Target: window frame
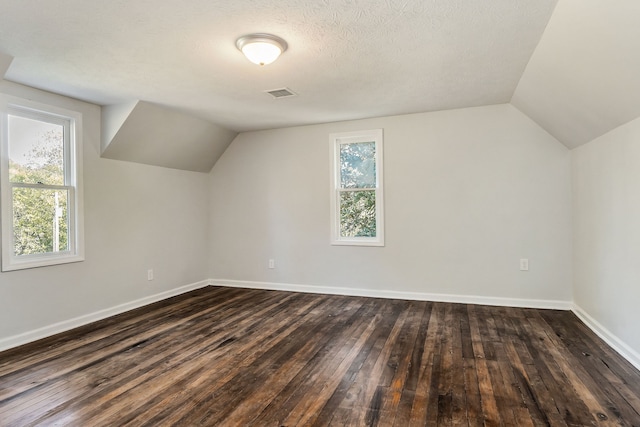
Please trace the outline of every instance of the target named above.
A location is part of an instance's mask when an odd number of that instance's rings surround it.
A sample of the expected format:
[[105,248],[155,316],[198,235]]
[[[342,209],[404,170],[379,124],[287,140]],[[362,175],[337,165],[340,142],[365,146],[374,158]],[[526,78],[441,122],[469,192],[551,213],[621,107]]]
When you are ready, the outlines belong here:
[[[383,163],[383,129],[373,129],[369,130],[335,133],[330,133],[331,169],[330,203],[331,215],[331,245],[376,246],[381,247],[385,245],[384,236],[384,218]],[[344,237],[340,235],[340,193],[347,191],[360,191],[373,189],[341,189],[340,160],[340,146],[344,144],[373,142],[375,146],[375,161],[376,185],[374,189],[375,193],[376,213],[376,237]]]
[[[82,170],[82,116],[80,112],[0,93],[0,200],[2,204],[0,211],[2,235],[1,243],[2,247],[1,268],[3,272],[84,261],[84,231]],[[64,185],[11,183],[9,177],[9,138],[8,127],[9,115],[23,117],[63,125],[65,130],[64,141]],[[41,254],[14,255],[13,188],[60,189],[68,190],[68,213],[69,221],[67,233],[68,250]]]

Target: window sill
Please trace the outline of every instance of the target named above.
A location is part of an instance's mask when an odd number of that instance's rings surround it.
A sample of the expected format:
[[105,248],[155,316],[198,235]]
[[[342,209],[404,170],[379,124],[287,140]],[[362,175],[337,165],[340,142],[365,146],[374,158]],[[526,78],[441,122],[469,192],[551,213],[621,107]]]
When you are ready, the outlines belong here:
[[2,264],[2,272],[6,272],[27,269],[50,266],[84,261],[84,256],[78,255],[60,255],[56,256],[39,256],[29,257],[28,259],[20,260],[15,260]]

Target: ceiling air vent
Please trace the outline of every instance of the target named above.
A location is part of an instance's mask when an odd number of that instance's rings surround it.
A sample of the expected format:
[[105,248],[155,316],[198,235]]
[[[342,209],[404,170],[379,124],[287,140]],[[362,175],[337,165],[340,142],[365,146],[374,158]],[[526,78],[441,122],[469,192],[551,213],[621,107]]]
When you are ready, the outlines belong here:
[[296,96],[294,92],[287,88],[278,88],[280,89],[275,89],[266,91],[266,93],[270,94],[274,99]]

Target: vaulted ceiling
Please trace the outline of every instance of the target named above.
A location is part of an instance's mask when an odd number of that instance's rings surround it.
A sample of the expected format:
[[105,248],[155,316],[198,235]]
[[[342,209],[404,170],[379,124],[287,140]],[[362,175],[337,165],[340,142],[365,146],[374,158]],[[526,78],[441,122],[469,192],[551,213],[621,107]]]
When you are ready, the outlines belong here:
[[560,0],[538,46],[533,54],[513,96],[512,103],[569,148],[577,147],[615,128],[640,116],[640,0]]
[[[151,142],[138,130],[171,117],[178,124],[190,117],[209,130],[184,143],[200,159],[210,139],[209,153],[220,153],[237,132],[298,125],[511,102],[569,148],[578,146],[640,115],[640,3],[636,0],[406,0],[402,1],[380,0],[224,0],[112,0],[107,2],[2,0],[0,16],[0,72],[6,70],[5,79],[104,105],[103,121],[113,128],[103,135],[103,155],[126,159],[134,152],[140,154],[143,163]],[[290,47],[275,63],[261,67],[248,62],[235,47],[236,38],[252,32],[270,32],[286,39]],[[274,100],[264,91],[288,86],[299,96]],[[196,170],[206,170],[207,164],[190,165],[188,159],[184,166],[168,166]]]

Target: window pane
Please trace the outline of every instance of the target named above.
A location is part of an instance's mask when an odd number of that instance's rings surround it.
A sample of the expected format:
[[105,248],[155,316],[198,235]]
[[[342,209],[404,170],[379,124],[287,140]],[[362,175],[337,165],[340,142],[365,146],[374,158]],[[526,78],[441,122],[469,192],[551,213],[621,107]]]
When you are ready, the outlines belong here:
[[68,250],[68,199],[68,190],[59,190],[35,188],[26,188],[14,187],[13,189],[14,251],[16,256],[24,255],[50,253]]
[[340,192],[340,237],[376,237],[376,213],[375,190],[367,190],[363,191],[346,191]]
[[375,142],[365,142],[363,143],[340,144],[340,182],[341,188],[376,188],[375,161]]
[[64,126],[43,121],[12,115],[8,115],[9,149],[9,177],[11,182],[35,183],[41,183],[49,185],[64,185]]

